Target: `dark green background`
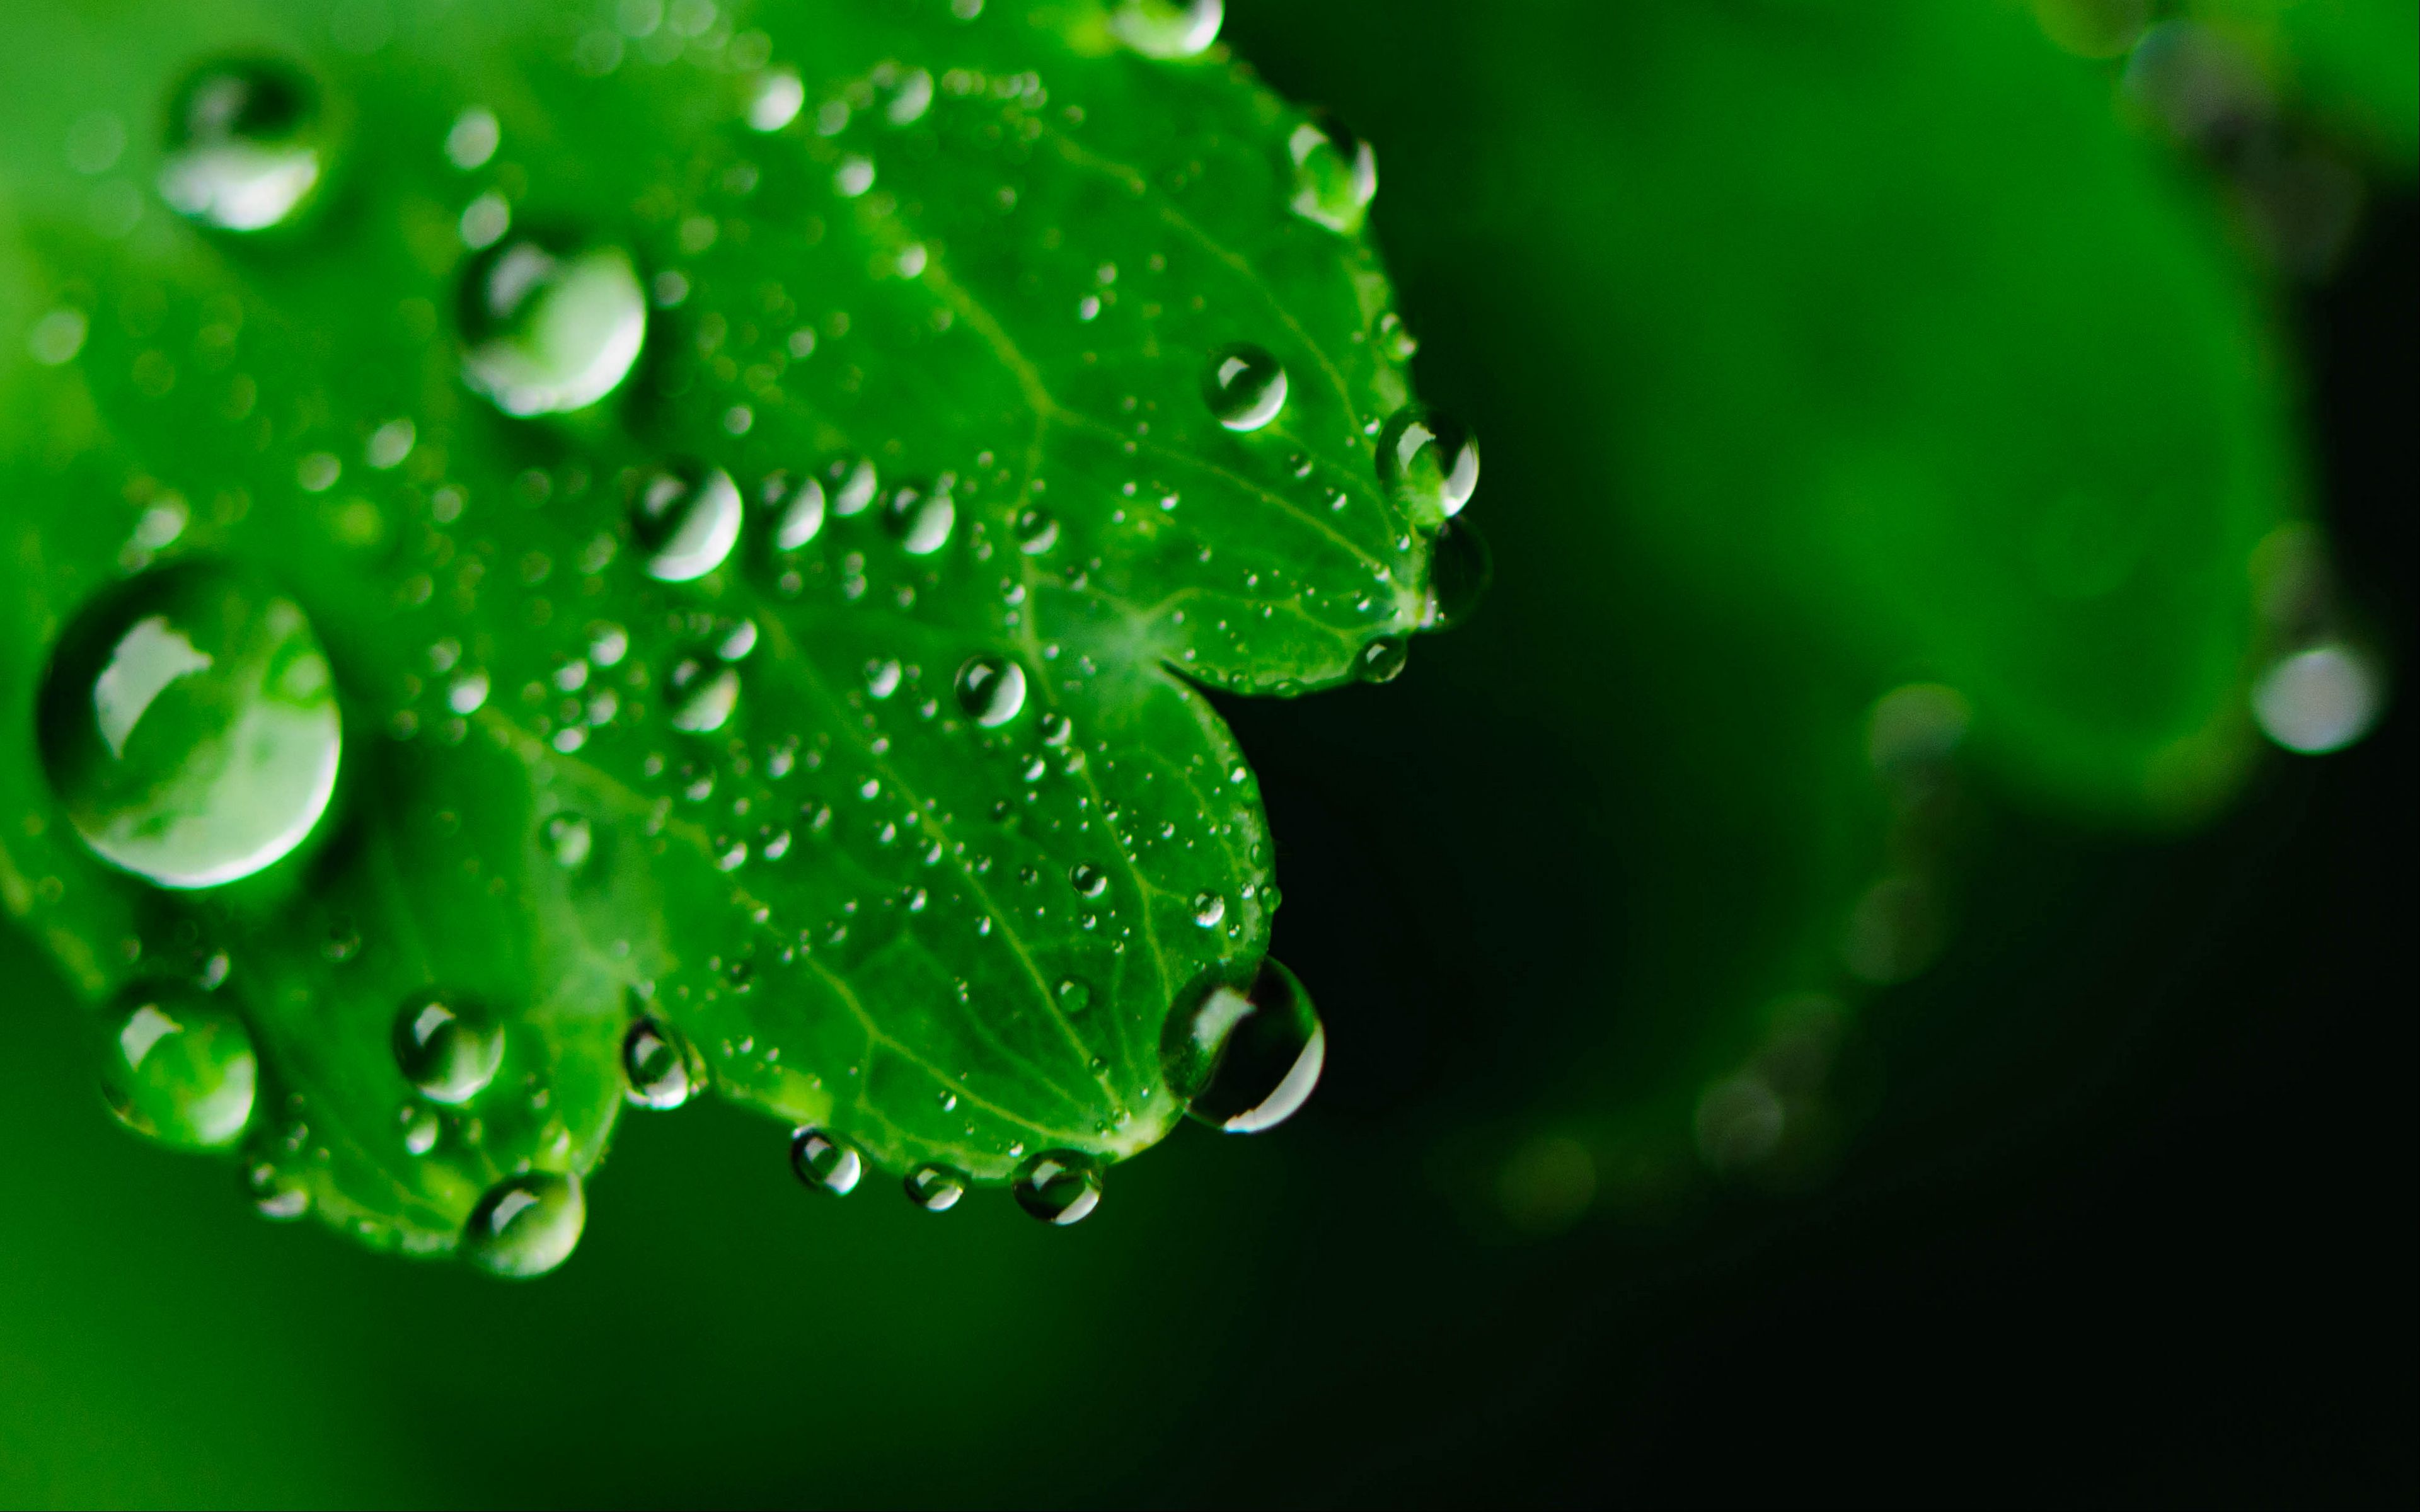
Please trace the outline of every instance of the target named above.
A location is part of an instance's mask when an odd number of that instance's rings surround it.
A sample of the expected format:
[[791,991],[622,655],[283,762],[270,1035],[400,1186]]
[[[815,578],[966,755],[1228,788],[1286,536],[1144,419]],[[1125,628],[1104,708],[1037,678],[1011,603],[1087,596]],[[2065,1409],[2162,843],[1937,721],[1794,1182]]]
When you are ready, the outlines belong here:
[[[1598,272],[1669,279],[1654,299],[1590,280],[1591,238],[1615,224],[1766,226],[1743,264],[1854,353],[1882,350],[1900,247],[1885,163],[1839,146],[1919,137],[1946,84],[1864,91],[1796,7],[1710,4],[1820,81],[1640,116],[1632,159],[1706,165],[1693,191],[1629,204],[1589,137],[1544,130],[1529,88],[1621,106],[1668,72],[1676,44],[1623,8],[1236,5],[1227,36],[1289,94],[1336,101],[1382,148],[1377,225],[1404,290],[1426,393],[1473,420],[1488,450],[1477,504],[1500,556],[1495,601],[1465,630],[1419,643],[1401,681],[1299,702],[1228,705],[1267,790],[1287,900],[1276,944],[1320,998],[1334,1046],[1320,1098],[1280,1135],[1248,1142],[1190,1131],[1112,1175],[1109,1202],[1080,1229],[1045,1232],[996,1199],[935,1221],[877,1192],[833,1204],[789,1181],[779,1130],[718,1106],[631,1121],[600,1180],[583,1248],[556,1278],[525,1288],[382,1258],[253,1217],[227,1165],[158,1153],[111,1126],[89,1088],[79,1019],[22,941],[0,943],[17,1094],[1,1102],[0,1501],[68,1503],[599,1503],[2400,1502],[2415,1495],[2411,717],[2401,711],[2350,755],[2261,766],[2232,812],[2191,836],[2148,840],[2051,763],[2013,757],[1978,777],[1962,854],[1959,931],[1934,971],[1866,1001],[1840,1083],[1849,1141],[1810,1192],[1688,1190],[1648,1220],[1601,1214],[1553,1239],[1521,1239],[1493,1202],[1495,1166],[1528,1129],[1676,1119],[1749,996],[1788,984],[1877,841],[1828,763],[1893,664],[1874,613],[1792,602],[1651,517],[1662,496],[1637,486],[1658,404],[1621,325],[1640,304],[1739,308],[1721,264],[1603,246]],[[2395,647],[2410,646],[2413,210],[2390,186],[2339,276],[2315,292],[2264,295],[2181,162],[2147,224],[2200,226],[2214,301],[2273,335],[2351,592]],[[1791,435],[1854,429],[1859,415],[1775,409],[1779,371],[1739,371],[1740,410],[1774,426],[1663,439],[1676,455],[1787,453]],[[1979,185],[2053,182],[2055,147],[2016,133],[1972,167]],[[1775,224],[1729,167],[1778,151],[1807,221]],[[2027,313],[1970,307],[1939,332],[1991,360]],[[1954,411],[1929,424],[2002,448],[2015,423]],[[2079,229],[2076,265],[2133,243]]]

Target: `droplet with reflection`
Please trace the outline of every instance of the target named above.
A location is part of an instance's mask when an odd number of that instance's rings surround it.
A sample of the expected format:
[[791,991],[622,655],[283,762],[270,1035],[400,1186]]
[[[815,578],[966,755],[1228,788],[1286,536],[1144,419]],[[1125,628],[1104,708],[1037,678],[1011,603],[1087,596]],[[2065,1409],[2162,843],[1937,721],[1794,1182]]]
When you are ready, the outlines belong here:
[[1012,1187],[1017,1203],[1028,1214],[1045,1223],[1064,1227],[1082,1221],[1099,1205],[1103,1188],[1099,1164],[1089,1154],[1068,1149],[1051,1149],[1030,1156],[1019,1166]]
[[1187,1102],[1189,1115],[1230,1133],[1260,1133],[1276,1126],[1297,1112],[1314,1090],[1325,1063],[1325,1028],[1297,978],[1275,959],[1264,959],[1247,987],[1213,980],[1171,1016],[1161,1041],[1163,1074],[1168,1086]]
[[170,105],[168,146],[158,181],[163,198],[179,213],[222,230],[259,232],[291,222],[319,182],[323,172],[320,116],[315,93],[307,79],[285,66],[264,60],[207,65],[186,80]]
[[726,562],[740,533],[744,507],[738,490],[725,471],[683,461],[653,471],[635,486],[630,513],[633,532],[650,576],[663,582],[689,582],[706,576]]
[[460,1252],[466,1260],[491,1274],[509,1279],[525,1279],[548,1273],[561,1265],[576,1248],[584,1226],[584,1195],[578,1176],[533,1171],[508,1178],[489,1190],[475,1206],[462,1236]]
[[618,246],[560,247],[527,238],[503,239],[473,262],[462,290],[461,317],[466,381],[507,414],[521,418],[580,410],[600,401],[618,388],[635,365],[644,341],[647,320],[645,296],[629,255]]
[[407,999],[394,1025],[393,1044],[397,1063],[407,1081],[430,1101],[449,1104],[466,1103],[491,1083],[501,1064],[505,1042],[502,1028],[485,1010],[455,995],[425,991]]
[[799,1129],[792,1137],[791,1163],[798,1179],[808,1187],[834,1196],[845,1196],[854,1191],[863,1176],[864,1160],[853,1147],[821,1130],[810,1127]]
[[1271,424],[1282,410],[1288,393],[1288,378],[1282,365],[1264,348],[1248,344],[1234,344],[1215,354],[1203,374],[1202,388],[1204,400],[1216,419],[1223,427],[1235,432],[1254,432]]
[[164,984],[142,984],[129,991],[117,1003],[103,1049],[101,1086],[106,1104],[125,1126],[165,1144],[195,1149],[225,1148],[239,1139],[251,1120],[259,1075],[252,1037],[241,1019],[194,990]]

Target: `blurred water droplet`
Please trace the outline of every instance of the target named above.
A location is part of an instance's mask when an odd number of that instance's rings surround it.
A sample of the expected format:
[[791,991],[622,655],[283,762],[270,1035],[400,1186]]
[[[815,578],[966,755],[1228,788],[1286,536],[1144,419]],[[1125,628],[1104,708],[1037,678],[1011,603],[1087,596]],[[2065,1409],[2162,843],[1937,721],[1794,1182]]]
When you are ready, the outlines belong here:
[[398,1114],[402,1146],[408,1154],[415,1158],[427,1155],[435,1149],[442,1134],[442,1120],[434,1109],[417,1103],[405,1105]]
[[1277,1126],[1299,1109],[1314,1090],[1325,1061],[1324,1027],[1298,980],[1280,963],[1265,958],[1247,990],[1215,982],[1171,1017],[1162,1038],[1163,1073],[1169,1087],[1187,1102],[1189,1115],[1232,1133],[1259,1133]]
[[1295,165],[1295,191],[1290,204],[1296,213],[1339,233],[1350,235],[1360,230],[1378,186],[1374,150],[1367,143],[1335,118],[1323,113],[1296,127],[1288,139],[1288,150]]
[[1219,424],[1232,431],[1251,433],[1272,423],[1283,409],[1289,390],[1286,372],[1277,359],[1259,347],[1238,343],[1215,353],[1203,376],[1202,390],[1205,402]]
[[2252,708],[2261,731],[2278,746],[2299,754],[2319,755],[2341,750],[2358,742],[2372,729],[2384,704],[2383,680],[2370,661],[2346,644],[2329,643],[2304,650],[2280,659],[2260,676],[2252,692]]
[[466,172],[484,166],[494,155],[501,142],[501,125],[493,112],[483,107],[473,107],[462,112],[450,128],[444,145],[445,156],[457,168]]
[[504,1179],[485,1194],[473,1211],[462,1237],[461,1253],[465,1260],[492,1274],[513,1280],[542,1275],[559,1267],[576,1248],[584,1226],[584,1196],[579,1178],[573,1175],[534,1172]]
[[179,213],[223,229],[240,232],[261,231],[291,221],[322,177],[318,105],[306,80],[280,65],[256,61],[209,65],[189,78],[178,92],[169,111],[169,139],[159,179],[161,195]]
[[855,1149],[822,1131],[812,1127],[798,1129],[791,1143],[791,1165],[799,1180],[808,1187],[834,1196],[845,1196],[854,1190],[863,1176],[863,1160]]
[[1027,681],[1022,665],[1013,660],[990,656],[970,657],[960,669],[955,683],[956,697],[963,711],[984,728],[996,728],[1008,722],[1021,711],[1026,698]]
[[654,1020],[642,1018],[628,1029],[622,1046],[622,1061],[628,1086],[628,1096],[634,1103],[658,1110],[676,1109],[688,1102],[703,1083],[703,1068],[685,1040],[673,1030]]
[[798,116],[805,100],[804,85],[796,71],[783,69],[768,71],[759,76],[752,85],[747,108],[748,125],[761,132],[775,132],[787,126]]
[[861,513],[872,505],[878,490],[878,475],[873,463],[865,458],[835,464],[831,471],[834,484],[831,499],[833,513],[844,517],[850,517]]
[[501,242],[473,263],[464,285],[461,310],[465,378],[508,415],[525,417],[579,410],[604,399],[621,384],[634,366],[644,345],[647,319],[644,292],[628,253],[612,245],[565,251],[524,238]]
[[1408,642],[1402,638],[1388,637],[1373,640],[1365,645],[1356,660],[1355,671],[1359,680],[1370,683],[1387,683],[1400,675],[1408,661]]
[[79,835],[104,859],[164,887],[186,889],[213,887],[254,874],[293,852],[320,822],[334,793],[343,745],[331,670],[311,625],[299,607],[221,567],[187,564],[146,574],[108,593],[75,618],[54,652],[41,693],[38,733],[47,776]]
[[1447,629],[1463,623],[1475,610],[1493,579],[1493,558],[1484,535],[1471,519],[1456,517],[1442,524],[1432,545],[1428,586],[1422,609],[1421,625],[1428,629]]
[[693,657],[685,657],[675,664],[666,683],[670,697],[669,717],[675,728],[688,733],[708,733],[722,728],[736,708],[740,690],[739,675],[734,669]]
[[930,489],[910,484],[895,488],[885,509],[884,521],[891,533],[909,555],[925,556],[940,550],[952,534],[955,520],[955,505],[947,489]]
[[101,1081],[105,1101],[117,1119],[129,1128],[166,1144],[189,1149],[216,1149],[235,1143],[251,1120],[258,1077],[256,1057],[251,1035],[241,1020],[193,990],[149,983],[132,988],[119,999],[103,1049]]
[[743,507],[739,492],[725,471],[692,463],[676,463],[650,474],[637,486],[630,512],[633,534],[644,557],[647,574],[662,582],[688,582],[712,573],[727,559],[740,533]]
[[1038,555],[1047,551],[1056,543],[1059,535],[1059,523],[1055,517],[1042,509],[1029,507],[1018,512],[1013,523],[1013,530],[1021,551],[1029,555]]
[[501,1026],[483,1010],[451,995],[424,992],[406,1000],[396,1020],[392,1039],[397,1064],[407,1081],[432,1102],[457,1105],[469,1102],[491,1083],[502,1062],[505,1041]]
[[964,1173],[939,1164],[929,1164],[920,1166],[907,1177],[904,1185],[909,1200],[923,1211],[934,1212],[947,1211],[958,1204],[969,1189],[970,1180]]
[[821,532],[827,516],[827,494],[822,485],[812,477],[801,477],[794,483],[784,474],[777,474],[765,485],[765,501],[778,509],[772,537],[776,549],[784,552],[796,552],[813,542]]
[[1377,446],[1377,473],[1383,488],[1419,524],[1433,527],[1464,509],[1476,488],[1480,467],[1479,447],[1465,427],[1450,418],[1412,404],[1398,410],[1382,430]]
[[1216,43],[1223,19],[1223,0],[1116,0],[1110,18],[1111,32],[1124,43],[1147,56],[1164,59],[1190,58]]

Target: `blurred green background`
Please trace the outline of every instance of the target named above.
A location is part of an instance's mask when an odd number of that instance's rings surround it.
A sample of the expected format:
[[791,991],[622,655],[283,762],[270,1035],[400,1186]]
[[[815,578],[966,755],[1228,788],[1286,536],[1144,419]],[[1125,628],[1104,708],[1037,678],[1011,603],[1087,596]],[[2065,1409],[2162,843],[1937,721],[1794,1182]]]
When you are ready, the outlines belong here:
[[[1421,387],[1484,438],[1481,518],[1498,559],[1491,602],[1387,688],[1227,708],[1264,779],[1287,899],[1276,947],[1319,997],[1333,1044],[1320,1097],[1279,1135],[1245,1142],[1191,1130],[1114,1173],[1100,1214],[1063,1233],[982,1200],[939,1222],[894,1201],[824,1201],[789,1180],[780,1131],[714,1104],[627,1125],[571,1264],[527,1288],[379,1257],[255,1218],[229,1167],[147,1149],[101,1115],[69,998],[13,933],[0,947],[19,1093],[0,1103],[0,1501],[53,1504],[2072,1502],[2411,1502],[2415,1465],[2411,717],[2322,762],[2260,754],[2246,684],[2313,626],[2265,609],[2257,548],[2321,520],[2340,568],[2319,619],[2386,667],[2412,640],[2413,7],[2305,0],[2160,8],[2249,72],[2188,69],[2182,91],[2084,23],[2139,8],[1941,0],[1234,4],[1226,38],[1289,95],[1333,104],[1380,148],[1376,224],[1421,347]],[[1875,701],[1905,685],[1956,688],[1967,738],[1916,772],[1873,758]]]

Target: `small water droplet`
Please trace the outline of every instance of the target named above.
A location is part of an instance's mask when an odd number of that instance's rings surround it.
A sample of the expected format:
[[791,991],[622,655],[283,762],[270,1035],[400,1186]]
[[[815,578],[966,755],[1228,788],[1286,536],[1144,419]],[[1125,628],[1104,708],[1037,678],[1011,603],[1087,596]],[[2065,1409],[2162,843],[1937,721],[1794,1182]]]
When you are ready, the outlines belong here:
[[671,722],[675,728],[688,733],[710,733],[727,723],[737,705],[740,690],[739,675],[736,670],[696,657],[684,657],[675,664],[667,681]]
[[1045,1223],[1063,1227],[1080,1222],[1096,1208],[1102,1196],[1102,1179],[1096,1161],[1081,1151],[1055,1149],[1039,1152],[1026,1159],[1017,1170],[1013,1189],[1018,1204],[1028,1214]]
[[943,1165],[929,1164],[920,1166],[905,1179],[905,1189],[910,1201],[925,1211],[939,1212],[950,1211],[964,1197],[970,1186],[970,1180],[964,1173]]
[[2299,651],[2277,661],[2259,677],[2252,692],[2252,710],[2262,732],[2278,746],[2299,754],[2319,755],[2342,750],[2362,739],[2373,727],[2385,701],[2382,680],[2368,659],[2345,644],[2328,643]]
[[1060,528],[1057,519],[1047,512],[1036,507],[1029,507],[1018,512],[1013,523],[1013,529],[1021,551],[1029,555],[1039,555],[1048,550],[1057,541]]
[[1465,426],[1450,418],[1412,404],[1398,410],[1382,430],[1377,446],[1377,473],[1383,488],[1419,523],[1433,527],[1463,510],[1476,489],[1480,466],[1479,447]]
[[858,459],[834,464],[830,472],[834,485],[831,498],[832,511],[842,517],[850,517],[861,513],[871,506],[878,491],[878,474],[871,460]]
[[464,110],[449,129],[444,146],[446,158],[458,169],[467,172],[482,167],[493,157],[501,143],[501,124],[494,113],[483,106]]
[[1189,1115],[1230,1133],[1259,1133],[1277,1126],[1299,1109],[1315,1088],[1325,1059],[1324,1027],[1297,979],[1274,959],[1264,961],[1247,991],[1216,981],[1171,1018],[1161,1043],[1166,1084],[1187,1102]]
[[251,1120],[257,1082],[257,1061],[252,1039],[242,1021],[192,990],[162,983],[133,987],[119,1000],[103,1050],[101,1082],[105,1101],[117,1119],[129,1128],[168,1145],[193,1149],[217,1149],[235,1143]]
[[1056,989],[1056,997],[1062,1011],[1070,1016],[1079,1015],[1089,1011],[1094,1000],[1094,990],[1089,983],[1078,978],[1069,977],[1062,980]]
[[104,859],[166,888],[210,887],[254,874],[292,853],[321,820],[334,795],[343,746],[330,666],[307,619],[294,603],[221,567],[185,564],[146,574],[104,594],[73,621],[54,655],[42,691],[39,725],[45,771],[78,833]]
[[1289,205],[1297,214],[1346,236],[1360,231],[1377,189],[1377,169],[1374,152],[1369,144],[1332,116],[1323,113],[1297,126],[1288,138],[1288,150],[1295,165],[1295,191]]
[[225,230],[251,233],[289,223],[320,180],[319,111],[309,83],[292,70],[267,61],[209,65],[191,76],[179,89],[169,111],[169,140],[159,180],[161,195],[179,213]]
[[474,1209],[462,1235],[461,1254],[471,1264],[500,1277],[519,1279],[542,1275],[560,1266],[577,1246],[585,1222],[584,1194],[576,1175],[533,1172],[505,1179],[488,1191]]
[[1363,682],[1386,684],[1401,674],[1408,661],[1408,642],[1400,637],[1386,637],[1368,642],[1355,660],[1356,675]]
[[1217,41],[1223,19],[1223,0],[1118,0],[1110,17],[1111,31],[1122,42],[1151,58],[1182,59],[1201,54]]
[[857,1149],[818,1129],[808,1127],[796,1131],[791,1145],[792,1166],[799,1180],[808,1187],[835,1196],[845,1196],[855,1189],[863,1175],[864,1164]]
[[789,125],[799,115],[805,100],[804,85],[796,71],[781,69],[761,73],[752,85],[747,108],[748,124],[759,132],[775,132]]
[[435,1149],[442,1131],[442,1121],[436,1111],[423,1103],[414,1103],[404,1105],[397,1114],[402,1146],[408,1154],[416,1158],[427,1155]]
[[644,1018],[631,1025],[623,1041],[622,1060],[628,1086],[628,1098],[636,1103],[658,1110],[676,1109],[687,1103],[703,1083],[703,1069],[685,1040],[673,1030],[652,1019]]
[[984,728],[996,728],[1013,719],[1023,708],[1027,691],[1027,678],[1020,662],[993,656],[977,656],[967,660],[956,676],[955,688],[958,702],[967,715]]
[[645,298],[629,255],[618,247],[559,248],[523,238],[502,241],[473,263],[462,291],[461,313],[465,380],[506,413],[520,418],[580,410],[603,399],[622,383],[637,362],[646,332]]
[[1071,868],[1069,875],[1071,885],[1079,895],[1089,899],[1099,898],[1108,890],[1109,881],[1103,870],[1093,864],[1079,862]]
[[884,510],[884,523],[908,555],[928,556],[941,549],[950,539],[955,521],[955,506],[949,490],[907,484],[894,489]]
[[1229,346],[1214,355],[1203,376],[1202,390],[1205,402],[1219,424],[1233,432],[1259,431],[1275,420],[1282,409],[1288,393],[1288,378],[1280,362],[1264,349],[1247,343]]
[[637,486],[630,508],[632,531],[650,576],[663,582],[690,582],[715,571],[727,559],[740,533],[743,511],[741,496],[726,471],[685,461],[657,471]]
[[797,479],[794,486],[788,475],[777,473],[766,483],[763,495],[767,502],[778,510],[773,530],[773,545],[783,552],[796,552],[813,542],[821,532],[827,516],[827,495],[822,484],[811,476]]
[[407,999],[395,1023],[392,1041],[398,1066],[406,1080],[429,1101],[458,1105],[468,1102],[493,1082],[505,1048],[503,1030],[483,1010],[451,995],[425,992]]
[[1222,895],[1213,890],[1204,890],[1195,896],[1192,906],[1193,918],[1198,925],[1206,929],[1216,927],[1225,917],[1226,902]]

